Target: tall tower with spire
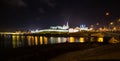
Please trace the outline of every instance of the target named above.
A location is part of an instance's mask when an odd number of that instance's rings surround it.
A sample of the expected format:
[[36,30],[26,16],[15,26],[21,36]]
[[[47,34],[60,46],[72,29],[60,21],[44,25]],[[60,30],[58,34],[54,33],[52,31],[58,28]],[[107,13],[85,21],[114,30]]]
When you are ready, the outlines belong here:
[[69,29],[69,24],[68,23],[69,19],[70,18],[65,16],[65,20],[67,20],[66,26],[65,24],[63,27],[63,29],[67,29],[65,30]]
[[68,21],[67,20],[67,24],[66,25],[68,29],[69,27]]

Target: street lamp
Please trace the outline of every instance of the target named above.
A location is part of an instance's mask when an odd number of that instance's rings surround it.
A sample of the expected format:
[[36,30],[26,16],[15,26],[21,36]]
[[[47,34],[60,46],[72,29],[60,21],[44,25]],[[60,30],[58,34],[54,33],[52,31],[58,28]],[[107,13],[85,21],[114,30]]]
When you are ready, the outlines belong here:
[[113,22],[110,22],[110,25],[113,25]]

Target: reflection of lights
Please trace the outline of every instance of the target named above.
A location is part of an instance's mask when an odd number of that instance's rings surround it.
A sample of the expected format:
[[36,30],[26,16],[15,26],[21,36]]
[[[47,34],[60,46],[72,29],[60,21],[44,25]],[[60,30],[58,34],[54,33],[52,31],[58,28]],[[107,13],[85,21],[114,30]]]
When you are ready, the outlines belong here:
[[82,44],[84,42],[84,38],[82,37],[81,36],[79,40]]
[[98,37],[98,42],[103,42],[103,38],[101,36],[99,39]]
[[47,44],[48,42],[48,38],[46,37],[44,37],[44,44]]
[[66,42],[67,40],[68,39],[64,37],[63,40],[63,42]]
[[31,45],[31,36],[27,36],[28,44],[30,47]]
[[16,48],[16,36],[13,35],[12,38],[12,42],[13,48]]
[[20,41],[20,36],[16,36],[17,47],[19,47]]
[[36,44],[34,42],[34,36],[32,36],[32,45]]
[[18,36],[16,36],[17,40],[20,40],[20,36],[16,35]]
[[58,43],[61,43],[61,39],[62,38],[58,37]]
[[21,40],[24,41],[25,36],[21,36]]
[[35,44],[38,45],[38,38],[39,37],[35,36]]
[[43,44],[43,39],[41,35],[40,38],[40,44]]
[[75,38],[74,37],[70,37],[70,41],[68,42],[72,42],[71,43],[75,41]]
[[54,38],[52,37],[50,37],[50,43],[54,43],[53,40],[54,42]]

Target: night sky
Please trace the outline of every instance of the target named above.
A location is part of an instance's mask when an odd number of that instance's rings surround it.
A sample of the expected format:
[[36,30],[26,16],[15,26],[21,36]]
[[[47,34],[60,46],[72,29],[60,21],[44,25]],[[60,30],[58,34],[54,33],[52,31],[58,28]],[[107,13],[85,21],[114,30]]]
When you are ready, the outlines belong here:
[[[120,19],[120,5],[119,0],[0,0],[0,7],[1,5],[0,14],[0,31],[7,31],[24,30],[42,29],[49,28],[50,26],[57,25],[65,25],[68,20],[69,22],[70,27],[75,27],[80,25],[81,24],[86,24],[88,26],[92,24],[94,24],[98,22],[105,25],[111,21],[116,21],[119,17]],[[108,11],[109,15],[105,15]]]

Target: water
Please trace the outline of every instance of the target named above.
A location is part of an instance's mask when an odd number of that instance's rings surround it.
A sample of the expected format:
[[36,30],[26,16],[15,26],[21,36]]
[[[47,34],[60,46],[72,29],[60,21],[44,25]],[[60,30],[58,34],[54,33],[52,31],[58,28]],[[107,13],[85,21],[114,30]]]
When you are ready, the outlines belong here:
[[67,42],[72,43],[76,42],[81,43],[87,42],[88,41],[92,41],[90,42],[95,41],[95,39],[100,42],[103,42],[103,38],[96,38],[98,39],[91,37],[92,38],[84,37],[53,37],[39,36],[32,36],[18,35],[11,35],[3,34],[5,35],[0,35],[0,48],[14,48],[23,47],[36,45],[37,47],[37,45],[50,44],[65,43]]

